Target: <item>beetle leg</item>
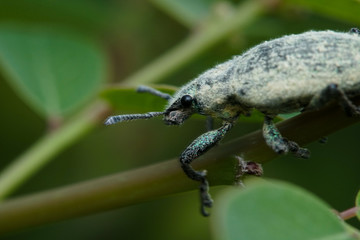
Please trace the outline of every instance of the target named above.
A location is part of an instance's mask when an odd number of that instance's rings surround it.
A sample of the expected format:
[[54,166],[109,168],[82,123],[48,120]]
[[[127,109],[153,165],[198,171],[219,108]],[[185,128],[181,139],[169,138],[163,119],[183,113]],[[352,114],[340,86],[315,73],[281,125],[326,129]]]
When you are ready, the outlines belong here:
[[263,128],[263,136],[265,140],[267,145],[271,148],[277,153],[280,154],[284,154],[290,151],[291,152],[296,156],[302,158],[309,158],[310,154],[308,150],[304,148],[300,148],[298,144],[283,137],[282,136],[278,130],[273,122],[273,118],[269,116],[265,116]]
[[150,87],[141,85],[137,88],[137,92],[142,93],[149,93],[151,94],[162,98],[168,100],[172,98],[170,94],[164,93],[160,91]]
[[288,144],[286,142],[284,138],[283,138],[273,122],[272,118],[268,116],[265,116],[263,128],[263,135],[268,146],[273,149],[276,153],[280,154],[287,153],[289,150]]
[[205,207],[212,207],[212,200],[210,194],[208,193],[209,187],[208,182],[206,178],[206,171],[197,171],[192,168],[190,164],[193,160],[197,158],[219,142],[232,127],[232,123],[226,122],[223,126],[215,130],[209,131],[203,134],[194,140],[184,151],[180,156],[180,160],[181,166],[186,175],[191,179],[200,182],[200,191],[201,207],[201,211],[204,216],[210,215],[205,211]]
[[324,106],[328,103],[335,100],[338,101],[343,108],[345,112],[348,116],[360,116],[360,108],[352,103],[348,98],[344,92],[339,88],[337,84],[330,84],[318,94],[314,96],[311,100],[309,104],[305,109],[306,110],[313,110],[318,109]]

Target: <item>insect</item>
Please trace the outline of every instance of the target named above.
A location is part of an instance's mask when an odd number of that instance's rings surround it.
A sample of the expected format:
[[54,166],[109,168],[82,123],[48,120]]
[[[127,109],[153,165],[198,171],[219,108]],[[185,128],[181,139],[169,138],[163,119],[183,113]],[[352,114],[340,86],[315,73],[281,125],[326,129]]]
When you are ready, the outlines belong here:
[[263,136],[268,146],[281,155],[291,151],[296,156],[302,158],[309,158],[309,150],[300,147],[294,142],[282,137],[272,120],[277,114],[315,110],[335,101],[341,105],[348,116],[360,116],[360,108],[354,105],[349,99],[360,94],[360,31],[353,27],[350,32],[318,31],[311,31],[295,35],[289,35],[259,44],[242,54],[212,68],[203,73],[185,85],[172,96],[154,89],[142,86],[138,88],[138,92],[147,92],[168,100],[168,104],[163,112],[152,112],[141,114],[135,114],[112,116],[106,120],[105,125],[137,119],[147,119],[162,115],[166,125],[180,125],[188,118],[195,113],[220,119],[224,122],[220,128],[206,132],[194,140],[182,153],[179,158],[183,171],[189,178],[200,182],[201,211],[204,216],[208,215],[206,208],[210,208],[213,202],[208,192],[209,186],[206,176],[206,171],[195,171],[190,164],[194,160],[218,143],[233,126],[240,115],[249,115],[254,108],[264,113]]

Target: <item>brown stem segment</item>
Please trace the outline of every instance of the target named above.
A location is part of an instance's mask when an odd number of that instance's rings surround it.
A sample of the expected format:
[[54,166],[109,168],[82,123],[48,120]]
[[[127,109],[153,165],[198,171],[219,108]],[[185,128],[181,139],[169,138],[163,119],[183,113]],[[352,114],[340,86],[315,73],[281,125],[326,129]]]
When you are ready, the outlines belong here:
[[339,217],[343,219],[343,220],[347,220],[352,218],[355,217],[357,212],[359,208],[358,207],[355,207],[351,208],[339,213]]

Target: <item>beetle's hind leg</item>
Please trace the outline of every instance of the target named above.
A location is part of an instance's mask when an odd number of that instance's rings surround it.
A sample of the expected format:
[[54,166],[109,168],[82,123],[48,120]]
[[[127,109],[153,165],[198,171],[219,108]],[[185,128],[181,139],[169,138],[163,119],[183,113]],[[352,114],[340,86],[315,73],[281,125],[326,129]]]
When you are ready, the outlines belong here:
[[263,128],[263,135],[266,142],[269,147],[273,149],[276,153],[280,154],[284,154],[288,152],[292,152],[295,156],[302,158],[309,158],[310,154],[310,152],[305,148],[301,148],[298,144],[283,137],[282,136],[277,128],[273,122],[273,118],[269,116],[265,116]]
[[332,101],[336,101],[341,105],[345,112],[348,116],[355,116],[359,117],[360,115],[360,108],[352,103],[350,99],[347,97],[343,90],[339,88],[337,84],[330,84],[318,94],[314,96],[311,100],[309,104],[304,110],[315,110],[319,109],[327,104]]

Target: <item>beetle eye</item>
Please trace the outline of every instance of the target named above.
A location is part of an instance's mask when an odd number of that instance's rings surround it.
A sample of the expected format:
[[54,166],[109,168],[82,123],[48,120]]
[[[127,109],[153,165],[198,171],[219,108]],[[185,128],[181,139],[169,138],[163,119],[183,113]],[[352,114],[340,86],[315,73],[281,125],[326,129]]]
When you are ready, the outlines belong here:
[[184,95],[181,99],[181,105],[184,107],[190,107],[192,103],[193,99],[190,95]]

